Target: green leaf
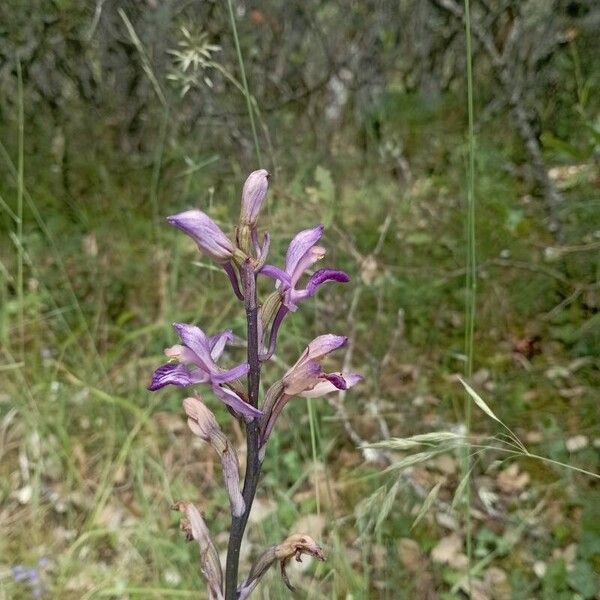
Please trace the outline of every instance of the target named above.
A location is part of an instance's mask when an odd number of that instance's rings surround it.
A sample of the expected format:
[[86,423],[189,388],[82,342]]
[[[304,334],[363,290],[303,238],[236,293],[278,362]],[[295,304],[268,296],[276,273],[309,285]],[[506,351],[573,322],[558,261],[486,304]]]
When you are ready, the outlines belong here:
[[589,563],[584,561],[577,561],[574,565],[568,576],[569,584],[571,587],[585,598],[593,598],[599,589],[599,583],[598,579]]

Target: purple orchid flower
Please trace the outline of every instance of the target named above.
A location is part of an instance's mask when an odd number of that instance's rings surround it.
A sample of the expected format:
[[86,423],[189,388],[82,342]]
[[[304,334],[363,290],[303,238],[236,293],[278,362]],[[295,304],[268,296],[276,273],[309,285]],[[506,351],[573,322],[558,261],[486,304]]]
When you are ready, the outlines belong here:
[[324,373],[318,361],[330,353],[346,345],[348,337],[344,336],[339,336],[327,334],[315,338],[307,347],[296,363],[284,376],[282,381],[285,394],[290,396],[299,395],[307,397],[318,397],[335,390],[345,390],[362,380],[362,376],[356,374]]
[[202,211],[198,210],[190,210],[179,214],[167,217],[168,222],[182,231],[192,238],[196,243],[202,252],[217,262],[221,263],[230,261],[233,257],[235,248],[231,242],[216,223]]
[[154,373],[148,389],[153,392],[167,385],[174,385],[182,387],[198,384],[207,384],[211,386],[214,393],[229,407],[235,412],[250,418],[261,416],[262,412],[248,404],[236,393],[222,385],[246,375],[250,369],[248,363],[243,363],[227,370],[222,369],[216,364],[216,360],[222,355],[227,342],[233,339],[232,331],[227,330],[209,337],[198,327],[181,323],[175,323],[173,327],[184,345],[175,345],[165,350],[166,356],[178,362],[169,362],[159,367]]
[[324,225],[319,226],[299,232],[290,243],[287,251],[284,271],[272,265],[266,265],[262,268],[261,273],[276,280],[276,285],[282,297],[282,304],[273,321],[269,343],[269,351],[267,357],[272,354],[277,333],[283,319],[289,311],[297,311],[299,302],[313,296],[321,285],[329,281],[336,281],[342,283],[347,283],[351,279],[345,272],[332,269],[318,269],[308,280],[304,289],[295,289],[307,269],[325,256],[326,250],[317,244],[323,233]]
[[328,354],[344,346],[347,342],[348,337],[326,334],[315,338],[307,347],[294,366],[288,370],[277,387],[269,402],[269,392],[265,413],[261,421],[261,445],[265,444],[278,417],[287,403],[293,396],[318,397],[334,391],[348,389],[362,380],[362,376],[355,373],[324,373],[319,361]]
[[229,278],[236,296],[243,300],[236,273],[231,262],[235,251],[234,245],[214,221],[202,211],[195,209],[167,217],[169,223],[185,233],[195,241],[200,251],[222,266]]

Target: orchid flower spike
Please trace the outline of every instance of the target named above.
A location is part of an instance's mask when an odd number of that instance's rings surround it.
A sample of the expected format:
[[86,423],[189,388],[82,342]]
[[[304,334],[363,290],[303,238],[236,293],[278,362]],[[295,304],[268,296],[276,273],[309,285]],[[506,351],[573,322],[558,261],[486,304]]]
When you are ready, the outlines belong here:
[[239,517],[245,512],[245,502],[240,490],[239,465],[237,454],[234,447],[229,441],[218,424],[214,415],[198,397],[188,397],[183,402],[183,406],[188,418],[187,422],[190,429],[193,433],[211,445],[218,455],[222,464],[224,484],[228,492],[233,517]]
[[173,361],[162,365],[155,371],[148,389],[155,391],[167,385],[174,385],[182,387],[198,384],[207,384],[211,386],[214,393],[229,407],[236,413],[248,418],[254,418],[263,414],[259,410],[253,407],[233,391],[222,386],[247,374],[249,369],[248,363],[242,363],[228,370],[221,369],[216,363],[222,354],[227,342],[232,340],[233,336],[231,331],[227,330],[213,336],[209,337],[198,327],[181,323],[175,323],[173,327],[183,343],[165,349],[165,354]]
[[324,373],[319,361],[328,354],[344,346],[347,342],[347,337],[327,334],[315,338],[307,347],[294,366],[289,369],[280,382],[273,385],[267,392],[263,416],[260,420],[261,432],[261,445],[265,444],[278,417],[289,400],[293,397],[298,395],[306,397],[319,397],[337,390],[346,390],[362,380],[362,376],[355,373]]

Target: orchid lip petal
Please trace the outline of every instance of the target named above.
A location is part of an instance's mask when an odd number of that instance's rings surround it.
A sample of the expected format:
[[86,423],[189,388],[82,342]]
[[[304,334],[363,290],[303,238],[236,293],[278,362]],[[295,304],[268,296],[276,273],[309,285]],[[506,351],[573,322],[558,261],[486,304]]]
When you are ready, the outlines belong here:
[[343,376],[339,373],[331,373],[329,374],[323,374],[322,378],[333,384],[337,389],[342,390],[346,390],[348,386],[346,381]]
[[[300,394],[300,395],[307,398],[313,398],[320,397],[329,393],[340,391],[340,388],[329,379],[324,378],[312,388]],[[341,376],[345,382],[345,389],[348,389],[363,379],[361,375],[352,373],[350,374],[341,374]],[[336,374],[327,374],[331,376]]]
[[320,269],[313,274],[309,279],[306,285],[306,290],[309,296],[314,295],[319,287],[323,284],[329,281],[335,281],[341,283],[346,283],[350,281],[350,277],[345,272],[332,269]]
[[192,378],[189,370],[183,364],[167,363],[157,368],[153,373],[151,382],[147,389],[150,391],[156,391],[168,385],[174,385],[184,387],[190,385],[192,382]]

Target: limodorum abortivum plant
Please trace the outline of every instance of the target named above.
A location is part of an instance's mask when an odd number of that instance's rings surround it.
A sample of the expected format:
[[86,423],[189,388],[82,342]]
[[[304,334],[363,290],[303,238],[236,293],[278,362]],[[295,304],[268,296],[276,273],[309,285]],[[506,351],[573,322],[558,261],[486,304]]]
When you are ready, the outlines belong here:
[[[183,500],[176,503],[173,508],[183,513],[181,527],[188,539],[197,541],[200,553],[200,569],[210,599],[242,600],[250,596],[267,570],[278,561],[284,583],[291,588],[285,568],[288,561],[306,554],[321,560],[325,559],[323,551],[317,542],[307,535],[293,534],[280,543],[266,548],[240,583],[238,574],[241,544],[261,475],[261,470],[269,439],[278,418],[289,401],[296,396],[314,397],[349,388],[362,379],[356,373],[324,372],[320,363],[324,357],[348,343],[344,335],[324,334],[311,341],[293,366],[260,397],[261,370],[264,363],[272,358],[280,329],[288,313],[295,311],[326,282],[346,283],[350,278],[342,271],[325,268],[307,274],[325,255],[325,249],[319,243],[325,228],[321,225],[299,232],[290,242],[282,268],[269,263],[270,236],[268,231],[259,236],[258,217],[267,194],[270,176],[266,170],[260,168],[249,175],[243,186],[239,223],[230,237],[204,212],[194,209],[166,218],[169,223],[193,239],[201,252],[222,267],[230,281],[232,292],[244,307],[247,327],[246,358],[239,364],[226,368],[219,362],[226,346],[234,338],[231,329],[209,334],[194,324],[176,323],[172,325],[180,343],[166,349],[167,362],[155,370],[149,388],[153,391],[171,385],[189,388],[193,392],[182,402],[190,430],[211,446],[221,460],[224,485],[228,494],[231,516],[225,571],[200,509],[191,502]],[[242,483],[236,447],[229,441],[201,392],[207,390],[225,405],[230,415],[246,428],[246,466]],[[263,299],[257,295],[257,280],[261,276],[273,283],[273,291]]]

